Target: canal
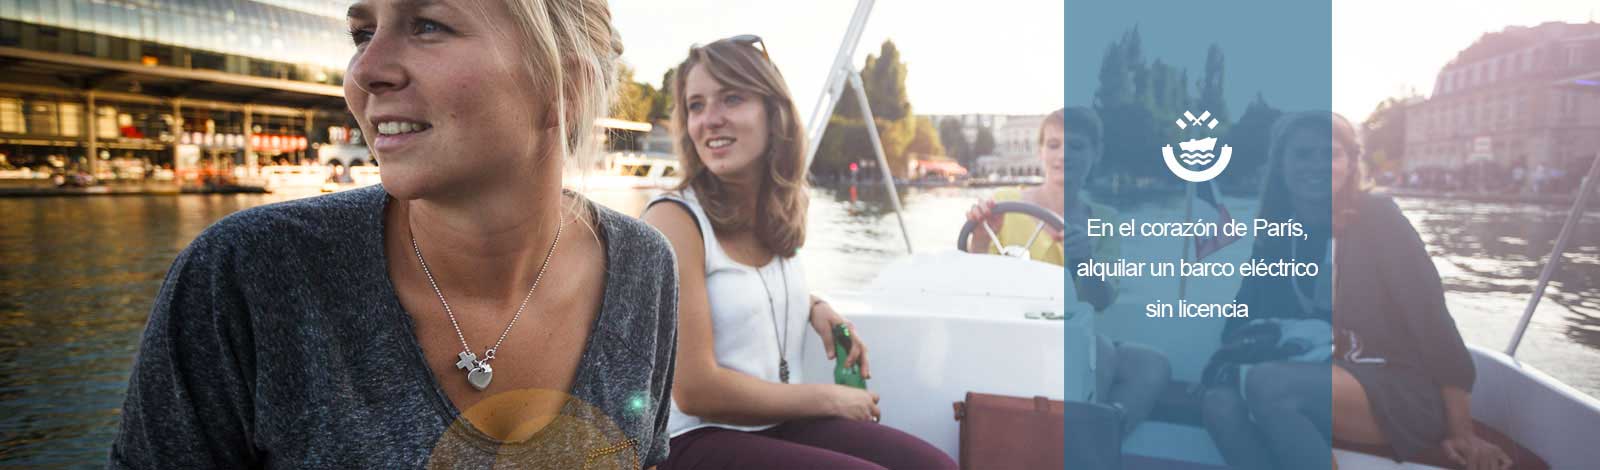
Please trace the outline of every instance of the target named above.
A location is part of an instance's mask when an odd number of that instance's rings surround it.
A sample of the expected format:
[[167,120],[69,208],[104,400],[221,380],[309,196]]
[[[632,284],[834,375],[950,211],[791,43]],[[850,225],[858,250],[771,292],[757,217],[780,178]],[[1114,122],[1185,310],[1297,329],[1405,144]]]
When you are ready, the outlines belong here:
[[[115,431],[132,360],[154,296],[172,259],[205,227],[231,212],[307,194],[0,198],[0,404],[0,467],[101,467]],[[1445,281],[1449,306],[1468,342],[1503,351],[1566,213],[1563,206],[1476,203],[1433,199],[1399,199],[1400,205],[1421,233]],[[1517,357],[1592,396],[1600,394],[1600,215],[1590,210],[1550,287]],[[825,292],[865,285],[883,265],[905,254],[904,242],[884,192],[876,188],[813,188],[808,243],[802,254],[814,290]],[[955,236],[972,201],[992,190],[960,188],[910,188],[901,196],[913,245],[918,251],[953,250]],[[625,213],[637,214],[650,196],[646,192],[623,191],[591,193],[592,198]],[[1230,209],[1241,217],[1253,213],[1254,201],[1227,199]],[[1179,210],[1175,202],[1145,202]]]

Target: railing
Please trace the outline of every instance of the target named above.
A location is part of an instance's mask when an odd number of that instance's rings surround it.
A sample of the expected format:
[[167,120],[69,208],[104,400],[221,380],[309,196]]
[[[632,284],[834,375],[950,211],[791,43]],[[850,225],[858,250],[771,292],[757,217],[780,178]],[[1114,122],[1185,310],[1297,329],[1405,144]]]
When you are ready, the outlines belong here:
[[1542,271],[1539,279],[1507,348],[1507,355],[1514,357],[1527,328],[1551,277],[1561,263],[1563,253],[1572,234],[1581,222],[1587,202],[1596,190],[1596,180],[1600,180],[1600,153],[1597,153],[1586,176],[1582,182],[1578,193],[1554,245],[1549,258]]
[[865,126],[879,166],[884,185],[888,190],[890,203],[894,210],[908,254],[913,251],[899,198],[876,126],[870,124],[874,122],[870,108],[860,76],[851,62],[875,0],[858,0],[857,5],[831,68],[823,90],[808,122],[809,144],[804,167],[809,168],[814,158],[826,128],[827,121],[841,96],[847,83],[853,88],[865,122],[869,124]]

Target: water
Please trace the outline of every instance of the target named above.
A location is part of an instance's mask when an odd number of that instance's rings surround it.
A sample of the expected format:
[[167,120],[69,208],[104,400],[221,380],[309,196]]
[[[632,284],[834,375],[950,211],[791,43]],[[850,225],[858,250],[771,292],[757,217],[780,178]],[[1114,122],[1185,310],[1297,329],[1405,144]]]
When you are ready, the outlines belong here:
[[[67,198],[0,199],[0,468],[101,467],[115,431],[132,359],[153,298],[170,263],[180,250],[209,224],[233,211],[303,195],[277,194]],[[1566,213],[1566,207],[1494,204],[1402,199],[1399,204],[1419,230],[1445,280],[1448,304],[1468,342],[1503,351]],[[1600,214],[1592,210],[1570,244],[1563,268],[1553,280],[1517,356],[1587,394],[1600,395],[1600,281]],[[802,252],[814,291],[825,292],[864,286],[883,265],[906,253],[900,230],[881,188],[814,189],[807,246]],[[988,189],[910,188],[901,197],[913,246],[918,252],[951,250],[966,209]],[[630,191],[590,193],[595,200],[625,213],[638,214],[650,195]],[[1228,199],[1229,208],[1242,217],[1251,213],[1251,201]],[[1145,202],[1180,209],[1172,202]]]
[[[1418,230],[1444,282],[1447,304],[1468,343],[1505,351],[1569,210],[1566,206],[1399,199],[1399,205]],[[1592,396],[1600,397],[1600,213],[1593,202],[1571,238],[1558,271],[1552,277],[1515,357]]]

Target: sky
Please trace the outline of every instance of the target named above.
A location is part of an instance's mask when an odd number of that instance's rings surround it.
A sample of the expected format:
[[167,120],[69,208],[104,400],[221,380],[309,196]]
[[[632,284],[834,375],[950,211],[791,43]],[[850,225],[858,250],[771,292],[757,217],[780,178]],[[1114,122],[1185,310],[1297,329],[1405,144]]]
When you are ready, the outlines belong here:
[[[1122,22],[1072,22],[1088,27],[1074,31],[1074,37],[1097,38],[1071,45],[1074,57],[1089,56],[1092,63],[1066,65],[1068,49],[1064,20],[1078,0],[994,0],[982,2],[947,0],[876,0],[863,35],[850,62],[857,70],[885,39],[894,39],[908,68],[907,93],[917,114],[993,113],[998,114],[1043,114],[1064,105],[1088,105],[1082,86],[1097,77],[1099,51],[1132,23],[1144,29],[1184,27],[1166,22],[1194,20],[1194,15],[1149,15]],[[1531,26],[1548,21],[1584,22],[1600,18],[1600,2],[1589,0],[1334,0],[1332,10],[1332,108],[1359,123],[1381,100],[1413,90],[1428,96],[1438,70],[1484,33],[1499,31],[1510,25]],[[625,41],[623,60],[636,69],[636,79],[660,86],[661,75],[684,58],[690,45],[739,34],[761,35],[787,81],[804,118],[809,119],[856,5],[855,0],[610,0],[613,22]],[[1291,85],[1238,72],[1228,74],[1229,110],[1240,113],[1259,90],[1277,107],[1296,107],[1275,97],[1295,94]],[[1260,34],[1272,35],[1270,23],[1256,37],[1247,32],[1219,36],[1232,69],[1251,70],[1264,64],[1239,63],[1250,57],[1268,56],[1272,43],[1258,40]],[[1200,76],[1208,43],[1175,43],[1150,47],[1179,52],[1162,60],[1189,69],[1191,79]],[[1162,41],[1154,34],[1145,34],[1146,41]]]
[[[1587,22],[1593,13],[1600,20],[1600,3],[1593,0],[1336,0],[1332,2],[1331,47],[1331,96],[1307,92],[1300,80],[1286,80],[1273,71],[1273,57],[1290,57],[1297,50],[1283,50],[1283,42],[1263,41],[1263,37],[1294,37],[1302,31],[1291,29],[1300,17],[1284,21],[1254,21],[1252,28],[1192,29],[1194,24],[1227,24],[1239,21],[1216,9],[1198,9],[1182,14],[1148,15],[1149,6],[1123,3],[1093,4],[1103,18],[1076,18],[1071,4],[1066,12],[1073,36],[1086,39],[1065,44],[1073,66],[1066,70],[1067,105],[1089,105],[1098,79],[1098,60],[1106,45],[1136,24],[1140,29],[1147,61],[1156,58],[1188,70],[1192,81],[1203,75],[1206,48],[1214,42],[1223,48],[1228,68],[1224,95],[1233,119],[1237,119],[1258,92],[1278,109],[1324,109],[1329,107],[1356,122],[1364,120],[1381,100],[1415,89],[1422,96],[1430,95],[1438,70],[1485,33],[1500,31],[1511,25],[1532,26],[1548,21]],[[1237,4],[1259,4],[1257,13],[1267,18],[1303,13],[1304,6],[1275,1],[1231,0]],[[1248,5],[1235,5],[1235,10],[1252,8]],[[1315,102],[1295,102],[1317,97]]]
[[[877,54],[884,39],[893,39],[907,68],[906,90],[915,114],[995,113],[1000,114],[1044,114],[1062,106],[1064,65],[1063,0],[996,0],[980,2],[945,0],[884,0],[876,1],[850,65],[859,70],[868,54]],[[803,118],[809,120],[857,4],[850,0],[789,1],[783,0],[734,1],[730,0],[611,0],[613,23],[621,35],[625,48],[622,59],[637,70],[635,79],[659,86],[662,74],[682,61],[691,45],[740,34],[759,34],[787,82]]]
[[1460,52],[1485,33],[1499,31],[1510,25],[1531,26],[1549,21],[1588,22],[1592,16],[1600,21],[1600,2],[1592,0],[1336,0],[1333,9],[1333,104],[1334,110],[1359,123],[1386,97],[1401,95],[1413,88],[1424,97],[1430,95],[1437,72]]
[[[1069,0],[999,0],[983,2],[944,0],[883,0],[876,2],[851,64],[858,69],[868,53],[876,53],[885,38],[894,39],[908,67],[907,91],[917,114],[992,113],[1036,114],[1051,111],[1064,103],[1085,104],[1086,98],[1063,96],[1066,77],[1092,77],[1098,62],[1066,70],[1064,20]],[[1546,21],[1584,22],[1600,12],[1600,3],[1587,0],[1337,0],[1333,2],[1333,109],[1359,122],[1383,99],[1414,89],[1426,97],[1438,70],[1481,35],[1513,25],[1533,26]],[[745,33],[761,35],[787,80],[799,108],[809,118],[856,3],[849,0],[787,1],[673,0],[612,0],[613,20],[627,47],[622,58],[637,70],[636,78],[659,86],[661,74],[682,60],[690,45]],[[1271,82],[1248,87],[1250,78],[1231,76],[1230,108],[1241,112],[1257,88],[1271,89]],[[1198,75],[1204,61],[1204,45],[1195,45],[1194,57],[1168,59]],[[1109,38],[1092,46],[1098,51]]]

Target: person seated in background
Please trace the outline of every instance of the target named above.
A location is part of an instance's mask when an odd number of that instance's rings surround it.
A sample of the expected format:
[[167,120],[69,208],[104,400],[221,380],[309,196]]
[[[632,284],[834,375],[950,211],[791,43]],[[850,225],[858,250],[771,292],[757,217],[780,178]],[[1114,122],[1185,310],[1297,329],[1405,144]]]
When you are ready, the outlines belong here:
[[1236,299],[1251,306],[1252,318],[1231,318],[1223,331],[1223,349],[1250,342],[1252,335],[1272,347],[1250,359],[1208,366],[1201,412],[1209,433],[1226,462],[1236,469],[1316,468],[1328,464],[1330,439],[1359,444],[1388,446],[1395,460],[1412,460],[1437,447],[1459,464],[1472,469],[1505,469],[1513,462],[1500,448],[1475,435],[1468,396],[1476,378],[1473,362],[1445,305],[1441,280],[1417,232],[1390,198],[1366,191],[1355,128],[1341,116],[1324,111],[1289,114],[1274,124],[1259,217],[1275,221],[1292,219],[1305,223],[1308,237],[1258,237],[1250,258],[1320,263],[1322,275],[1299,277],[1245,276]]
[[[1004,246],[1024,246],[1032,259],[1064,266],[1070,276],[1074,265],[1091,259],[1114,260],[1121,256],[1117,237],[1087,237],[1085,227],[1089,218],[1115,223],[1118,213],[1109,207],[1090,201],[1083,192],[1088,176],[1102,156],[1102,124],[1095,110],[1082,107],[1057,109],[1045,118],[1039,130],[1038,153],[1045,178],[1044,184],[1026,189],[1002,189],[994,197],[974,205],[967,215],[969,221],[988,223],[1000,240],[991,240],[987,230],[974,230],[967,252],[1000,253],[994,243]],[[1170,362],[1164,354],[1147,346],[1114,340],[1104,335],[1097,335],[1095,401],[1120,408],[1123,413],[1122,430],[1125,437],[1147,417],[1171,379]],[[1035,221],[1023,214],[994,214],[993,209],[998,201],[1021,201],[1037,205],[1063,217],[1065,229],[1060,232],[1045,226],[1050,238],[1034,237]],[[1076,294],[1100,312],[1114,303],[1117,293],[1115,282],[1089,277],[1073,277]]]
[[678,256],[680,332],[669,426],[672,450],[660,470],[684,470],[793,468],[931,470],[957,468],[949,456],[915,436],[879,423],[878,395],[868,390],[830,383],[804,383],[800,368],[805,328],[811,328],[822,338],[824,352],[833,358],[832,330],[841,324],[854,338],[846,360],[871,378],[867,348],[856,329],[828,304],[810,293],[798,251],[805,242],[808,199],[805,161],[805,133],[785,82],[759,37],[745,34],[694,47],[672,76],[673,134],[685,177],[676,190],[652,200],[641,217],[666,235]]

